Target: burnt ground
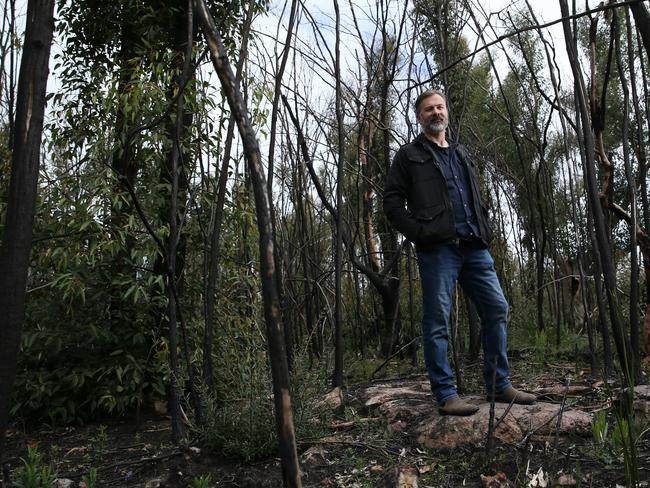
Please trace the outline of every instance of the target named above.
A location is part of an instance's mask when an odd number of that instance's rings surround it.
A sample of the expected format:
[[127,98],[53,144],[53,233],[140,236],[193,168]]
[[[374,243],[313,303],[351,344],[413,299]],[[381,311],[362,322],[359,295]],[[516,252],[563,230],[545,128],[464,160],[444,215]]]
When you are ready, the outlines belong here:
[[[343,406],[332,410],[321,405],[314,438],[299,438],[303,487],[356,487],[558,486],[613,487],[624,484],[622,452],[610,407],[613,403],[607,385],[590,377],[587,371],[567,362],[550,364],[525,358],[513,380],[515,384],[541,393],[542,400],[593,414],[598,411],[609,412],[607,430],[600,429],[601,440],[597,441],[590,435],[564,435],[551,431],[525,432],[525,439],[505,443],[496,438],[489,444],[486,433],[481,433],[479,441],[443,449],[429,449],[405,423],[388,419],[385,409],[366,405],[369,387],[397,388],[424,380],[422,375],[404,374],[357,384],[346,389]],[[137,423],[132,419],[108,419],[101,423],[79,427],[50,428],[42,426],[35,429],[14,427],[9,433],[7,450],[4,457],[10,471],[19,466],[28,446],[37,448],[46,463],[51,463],[59,478],[72,479],[76,488],[84,474],[94,467],[98,474],[97,487],[185,487],[282,487],[278,459],[273,458],[251,463],[242,463],[219,455],[192,443],[179,448],[170,443],[169,418],[152,414]],[[639,412],[635,426],[641,436],[637,443],[637,459],[640,479],[646,486],[650,478],[650,438],[648,417]],[[465,388],[470,393],[481,393],[477,382],[472,376],[469,364]],[[434,402],[424,396],[420,402]],[[568,380],[572,389],[565,388]]]

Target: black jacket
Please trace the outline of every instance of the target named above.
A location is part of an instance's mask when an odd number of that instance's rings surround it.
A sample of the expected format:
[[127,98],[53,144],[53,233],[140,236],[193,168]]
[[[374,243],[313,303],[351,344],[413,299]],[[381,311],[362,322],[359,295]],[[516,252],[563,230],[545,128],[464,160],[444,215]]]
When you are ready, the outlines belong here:
[[[420,134],[416,139],[400,148],[396,154],[386,179],[383,201],[384,212],[391,224],[419,249],[430,249],[439,244],[454,242],[457,239],[452,204],[449,195],[445,178],[434,150],[428,147],[424,134]],[[483,243],[487,246],[492,236],[488,218],[488,212],[481,199],[476,173],[476,168],[465,146],[457,145],[456,150],[461,160],[467,167],[474,206]]]

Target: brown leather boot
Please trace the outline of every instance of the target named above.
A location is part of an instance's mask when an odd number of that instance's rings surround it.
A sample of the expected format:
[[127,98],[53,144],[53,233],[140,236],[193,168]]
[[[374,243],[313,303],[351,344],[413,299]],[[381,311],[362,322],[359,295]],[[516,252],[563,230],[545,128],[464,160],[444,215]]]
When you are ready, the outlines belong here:
[[[518,390],[512,387],[509,387],[504,390],[500,392],[496,392],[494,396],[494,401],[502,403],[510,403],[514,401],[515,404],[519,404],[530,405],[535,403],[537,399],[535,395]],[[486,400],[491,401],[493,396],[489,393]]]
[[446,401],[443,405],[439,406],[439,413],[442,415],[467,416],[471,415],[475,413],[479,410],[478,406],[470,404],[461,399],[457,396],[453,396]]

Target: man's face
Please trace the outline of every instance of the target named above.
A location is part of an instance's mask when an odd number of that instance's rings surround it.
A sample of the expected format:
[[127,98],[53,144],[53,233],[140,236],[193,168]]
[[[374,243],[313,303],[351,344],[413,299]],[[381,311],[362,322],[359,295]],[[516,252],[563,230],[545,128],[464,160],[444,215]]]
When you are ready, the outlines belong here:
[[435,94],[426,98],[421,103],[417,115],[417,121],[420,125],[423,131],[428,134],[438,134],[445,131],[448,126],[448,114],[445,99],[437,94]]

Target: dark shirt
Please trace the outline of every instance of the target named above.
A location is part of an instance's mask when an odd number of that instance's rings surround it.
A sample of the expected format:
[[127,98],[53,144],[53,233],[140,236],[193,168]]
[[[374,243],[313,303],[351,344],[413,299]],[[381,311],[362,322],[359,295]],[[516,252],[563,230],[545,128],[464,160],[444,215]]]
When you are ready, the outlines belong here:
[[428,141],[430,147],[436,154],[441,169],[446,180],[448,191],[453,208],[457,236],[461,239],[473,239],[480,236],[480,232],[476,214],[474,207],[468,172],[466,165],[459,157],[456,150],[456,144],[450,143],[447,148],[442,148],[432,141]]

